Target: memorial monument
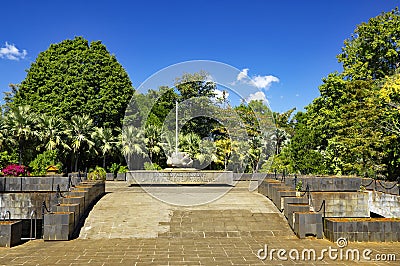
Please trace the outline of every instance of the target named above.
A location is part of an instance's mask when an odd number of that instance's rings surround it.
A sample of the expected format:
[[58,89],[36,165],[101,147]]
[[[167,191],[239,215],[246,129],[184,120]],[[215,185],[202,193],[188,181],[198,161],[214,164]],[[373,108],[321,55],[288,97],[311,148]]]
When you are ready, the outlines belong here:
[[175,150],[167,159],[167,165],[170,167],[163,170],[141,170],[129,171],[127,174],[127,182],[130,184],[142,184],[146,185],[161,184],[191,184],[195,185],[204,184],[214,184],[233,185],[233,171],[227,171],[203,170],[192,168],[193,160],[188,153],[179,151],[178,144],[179,144],[178,123],[178,102],[176,102],[175,123]]

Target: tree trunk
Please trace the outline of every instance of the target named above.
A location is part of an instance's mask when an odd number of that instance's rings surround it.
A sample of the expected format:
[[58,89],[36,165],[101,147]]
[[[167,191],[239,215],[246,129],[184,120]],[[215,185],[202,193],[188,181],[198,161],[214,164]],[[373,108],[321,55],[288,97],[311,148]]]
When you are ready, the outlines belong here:
[[79,157],[79,151],[76,157],[75,164],[75,172],[79,171],[78,170],[78,163],[79,159],[80,155]]

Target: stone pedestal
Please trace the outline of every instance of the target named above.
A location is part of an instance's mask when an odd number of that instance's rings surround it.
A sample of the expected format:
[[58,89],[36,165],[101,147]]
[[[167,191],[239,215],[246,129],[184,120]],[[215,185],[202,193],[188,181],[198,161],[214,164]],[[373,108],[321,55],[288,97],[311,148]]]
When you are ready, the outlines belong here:
[[11,247],[16,245],[20,243],[21,239],[22,229],[22,222],[20,221],[1,221],[0,224],[0,247]]
[[322,216],[320,213],[310,212],[295,212],[294,215],[295,219],[294,220],[294,231],[299,238],[305,238],[307,234],[308,235],[314,235],[319,239],[323,238]]
[[157,184],[170,185],[203,185],[207,184],[214,185],[233,185],[233,172],[229,171],[206,171],[190,169],[170,169],[172,170],[152,171],[147,171],[141,170],[135,171],[131,171],[127,173],[127,180],[128,184],[151,185]]
[[56,212],[54,213],[49,213],[44,215],[44,229],[43,238],[45,241],[50,240],[68,240],[71,238],[74,228],[74,212]]

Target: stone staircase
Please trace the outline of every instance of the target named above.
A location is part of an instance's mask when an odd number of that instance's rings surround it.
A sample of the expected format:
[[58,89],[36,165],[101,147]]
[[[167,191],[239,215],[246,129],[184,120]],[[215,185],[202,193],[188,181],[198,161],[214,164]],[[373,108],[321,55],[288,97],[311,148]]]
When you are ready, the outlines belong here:
[[314,211],[310,203],[307,192],[296,193],[294,189],[283,182],[275,179],[264,179],[261,183],[258,189],[258,192],[268,197],[284,215],[288,221],[288,224],[299,238],[304,238],[308,235],[312,235],[318,238],[323,238],[322,214]]

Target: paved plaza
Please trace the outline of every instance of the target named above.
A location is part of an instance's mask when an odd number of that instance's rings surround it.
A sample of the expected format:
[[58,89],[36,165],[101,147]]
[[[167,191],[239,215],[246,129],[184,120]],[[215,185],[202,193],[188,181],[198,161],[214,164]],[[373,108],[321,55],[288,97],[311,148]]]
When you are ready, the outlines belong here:
[[[174,206],[159,200],[146,193],[141,187],[129,187],[123,182],[106,182],[107,194],[94,206],[82,227],[78,238],[70,241],[57,241],[47,242],[36,240],[11,248],[0,248],[0,265],[264,265],[268,264],[285,265],[301,264],[306,265],[398,265],[400,258],[400,243],[350,243],[341,250],[336,244],[326,240],[313,238],[299,239],[295,236],[284,218],[271,201],[256,192],[249,192],[249,182],[240,182],[230,191],[218,199],[199,206]],[[226,187],[211,186],[207,187],[164,187],[152,188],[171,197],[213,199],[220,192],[224,192]],[[354,260],[350,253],[346,256],[348,249],[357,250],[360,255],[360,260]],[[396,255],[397,261],[385,262],[374,260],[380,258],[389,258],[392,254]],[[361,256],[366,248],[372,251],[367,257],[372,261],[367,261]],[[323,249],[337,251],[330,254]],[[267,255],[263,252],[267,247]],[[300,253],[297,260],[296,252]],[[315,259],[312,257],[315,250]]]

